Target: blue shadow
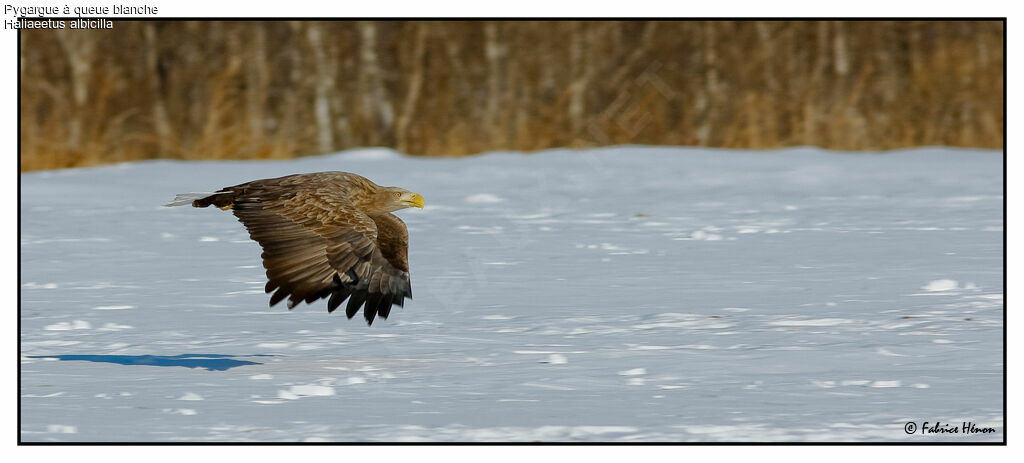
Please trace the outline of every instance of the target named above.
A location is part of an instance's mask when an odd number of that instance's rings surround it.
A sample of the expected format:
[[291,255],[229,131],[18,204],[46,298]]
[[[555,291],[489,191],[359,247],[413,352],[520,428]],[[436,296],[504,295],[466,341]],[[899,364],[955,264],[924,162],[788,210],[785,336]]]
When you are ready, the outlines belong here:
[[[247,365],[257,365],[262,363],[244,360],[235,360],[233,355],[213,354],[183,354],[172,356],[150,355],[58,355],[28,356],[32,358],[49,358],[64,361],[86,361],[129,365],[170,366],[193,368],[204,368],[210,371],[224,371],[235,367]],[[244,357],[268,356],[272,355],[262,354]]]

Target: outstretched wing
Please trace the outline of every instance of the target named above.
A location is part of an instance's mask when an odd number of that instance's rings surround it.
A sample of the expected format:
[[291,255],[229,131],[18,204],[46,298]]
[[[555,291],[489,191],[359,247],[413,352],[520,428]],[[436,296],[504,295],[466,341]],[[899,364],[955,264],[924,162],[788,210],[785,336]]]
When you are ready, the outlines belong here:
[[266,292],[274,292],[270,302],[271,307],[288,296],[290,309],[301,301],[311,302],[328,295],[337,285],[356,285],[361,276],[369,273],[369,264],[375,245],[376,227],[372,220],[354,208],[348,201],[317,190],[301,190],[268,200],[257,192],[236,196],[231,209],[249,231],[250,237],[263,247],[262,257],[268,280]]
[[[230,193],[230,208],[264,250],[262,256],[268,279],[266,293],[274,292],[270,300],[271,307],[287,297],[289,310],[302,301],[309,303],[329,296],[328,309],[331,313],[343,302],[351,296],[345,312],[351,319],[365,302],[364,318],[371,324],[377,313],[386,319],[392,304],[402,306],[406,297],[411,297],[406,256],[407,236],[404,224],[395,216],[375,220],[357,209],[337,187],[310,182],[300,186],[275,182],[252,183],[226,188]],[[382,242],[379,229],[382,225],[386,237]],[[390,237],[401,237],[399,242]]]
[[[376,246],[371,259],[372,270],[367,286],[367,299],[363,315],[370,324],[377,314],[386,319],[390,312],[392,305],[404,306],[404,299],[412,297],[411,285],[407,255],[408,243],[408,231],[403,221],[391,213],[370,216],[376,226],[377,231]],[[350,303],[346,310],[347,315],[350,319],[359,308]]]

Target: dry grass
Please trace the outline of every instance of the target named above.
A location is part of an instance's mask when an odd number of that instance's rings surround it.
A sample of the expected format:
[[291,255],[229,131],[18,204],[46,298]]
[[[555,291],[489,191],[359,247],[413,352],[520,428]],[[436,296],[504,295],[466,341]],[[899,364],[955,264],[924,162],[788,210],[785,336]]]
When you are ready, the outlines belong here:
[[999,21],[800,21],[696,21],[348,22],[117,22],[112,30],[77,31],[21,30],[21,169],[25,171],[154,158],[223,159],[285,158],[363,146],[390,146],[412,155],[459,156],[491,150],[530,150],[622,144],[682,145],[757,149],[804,145],[846,150],[877,150],[927,145],[1003,148],[1003,23]]

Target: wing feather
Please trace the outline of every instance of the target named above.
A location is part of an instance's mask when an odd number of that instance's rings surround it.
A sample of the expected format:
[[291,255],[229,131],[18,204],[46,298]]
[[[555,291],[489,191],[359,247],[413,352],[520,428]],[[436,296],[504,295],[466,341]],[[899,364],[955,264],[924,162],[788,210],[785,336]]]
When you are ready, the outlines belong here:
[[311,303],[322,298],[328,298],[328,311],[332,312],[347,299],[346,316],[351,319],[362,307],[367,324],[371,324],[377,315],[386,319],[393,305],[403,306],[405,299],[412,297],[407,255],[408,233],[405,224],[393,214],[366,215],[349,200],[345,189],[353,178],[366,179],[346,173],[324,173],[291,176],[257,181],[226,188],[199,202],[200,207],[211,204],[230,209],[249,231],[250,237],[261,245],[263,262],[268,280],[265,288],[272,306],[287,298],[289,310],[301,302]]
[[310,302],[329,296],[343,281],[335,276],[346,275],[344,280],[351,280],[350,273],[359,276],[360,263],[369,261],[372,257],[376,228],[372,220],[348,201],[341,190],[313,181],[303,184],[282,185],[264,181],[241,185],[234,198],[231,210],[249,231],[250,237],[262,246],[264,267],[269,281],[265,288],[268,293],[276,290],[271,299],[271,307],[288,296],[290,308],[303,301]]
[[408,231],[403,221],[393,214],[386,213],[371,216],[375,223],[378,231],[376,252],[373,253],[371,261],[374,269],[374,282],[370,286],[370,293],[377,292],[381,293],[381,298],[377,300],[376,309],[383,319],[388,316],[392,305],[404,306],[404,298],[411,298],[411,286],[407,254],[408,248]]

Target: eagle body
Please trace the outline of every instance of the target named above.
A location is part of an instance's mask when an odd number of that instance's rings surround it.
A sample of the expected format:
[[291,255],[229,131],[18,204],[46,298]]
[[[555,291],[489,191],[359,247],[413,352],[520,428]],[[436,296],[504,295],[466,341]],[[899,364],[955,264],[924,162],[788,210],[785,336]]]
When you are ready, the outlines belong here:
[[387,318],[393,305],[404,306],[405,299],[412,297],[408,260],[408,233],[404,222],[391,212],[409,207],[423,207],[423,197],[398,187],[382,187],[361,176],[345,172],[321,172],[258,180],[224,188],[212,194],[180,194],[169,206],[190,204],[202,208],[212,205],[232,212],[247,229],[252,239],[263,248],[262,258],[268,280],[265,290],[271,294],[270,307],[287,298],[289,310],[300,302],[310,303],[328,297],[328,311],[332,312],[347,299],[346,314],[351,319],[362,306],[366,323],[371,324],[376,316]]

